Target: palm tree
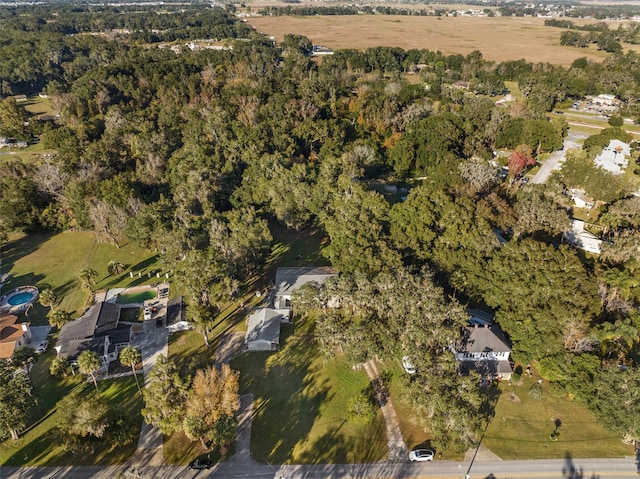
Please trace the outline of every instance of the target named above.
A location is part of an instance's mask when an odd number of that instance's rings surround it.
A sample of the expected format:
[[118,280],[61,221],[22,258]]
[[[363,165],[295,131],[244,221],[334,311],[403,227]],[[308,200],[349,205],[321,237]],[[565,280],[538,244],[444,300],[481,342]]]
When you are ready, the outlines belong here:
[[111,260],[108,264],[107,270],[110,275],[118,275],[123,273],[125,269],[125,265],[121,262],[117,260]]
[[132,369],[133,375],[136,381],[137,386],[140,393],[142,396],[142,391],[139,384],[135,368],[136,364],[141,362],[142,358],[140,350],[132,346],[127,346],[120,351],[120,361],[122,365],[130,366]]
[[92,269],[88,268],[82,270],[79,275],[79,278],[82,283],[83,289],[92,290],[96,283],[96,280],[98,276],[98,272]]
[[79,356],[77,360],[78,367],[80,372],[87,375],[92,379],[97,392],[99,393],[95,374],[102,366],[101,362],[97,354],[93,351],[85,350]]
[[61,310],[52,310],[49,316],[49,323],[52,327],[56,327],[59,329],[72,318],[69,313],[65,311]]
[[47,288],[42,290],[39,294],[38,300],[42,305],[46,307],[50,307],[52,311],[54,311],[54,307],[57,300],[56,296],[51,289]]

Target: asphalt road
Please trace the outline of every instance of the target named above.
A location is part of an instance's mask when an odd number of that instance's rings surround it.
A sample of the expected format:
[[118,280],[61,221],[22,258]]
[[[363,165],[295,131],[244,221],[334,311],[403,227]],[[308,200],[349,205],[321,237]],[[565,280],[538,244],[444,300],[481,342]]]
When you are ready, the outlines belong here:
[[[0,468],[0,479],[84,479],[88,478],[107,479],[195,479],[215,478],[230,479],[237,478],[260,479],[358,479],[373,478],[377,479],[394,478],[438,478],[463,479],[470,464],[451,461],[437,461],[430,463],[395,462],[353,465],[281,466],[259,465],[235,459],[206,471],[192,471],[184,467],[139,467],[133,474],[130,467],[23,468]],[[637,477],[640,473],[639,466],[635,458],[615,459],[567,459],[554,460],[516,461],[492,461],[474,462],[470,472],[470,479],[542,479],[547,478],[570,479],[620,479]]]

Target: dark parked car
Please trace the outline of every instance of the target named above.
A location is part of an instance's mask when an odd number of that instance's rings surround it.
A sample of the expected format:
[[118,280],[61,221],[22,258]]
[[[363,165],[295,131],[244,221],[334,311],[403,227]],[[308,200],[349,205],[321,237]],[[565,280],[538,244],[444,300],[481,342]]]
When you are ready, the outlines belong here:
[[201,458],[202,457],[197,458],[190,463],[189,466],[190,469],[195,470],[210,469],[213,465],[213,463],[210,457],[210,455],[205,456],[207,457]]

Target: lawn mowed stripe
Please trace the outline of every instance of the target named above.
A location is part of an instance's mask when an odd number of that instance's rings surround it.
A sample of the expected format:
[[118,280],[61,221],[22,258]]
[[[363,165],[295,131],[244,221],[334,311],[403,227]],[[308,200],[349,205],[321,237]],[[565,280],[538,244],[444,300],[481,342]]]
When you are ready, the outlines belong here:
[[296,335],[293,325],[285,325],[282,332],[281,349],[276,352],[257,352],[247,353],[232,361],[232,367],[241,371],[241,393],[254,393],[254,415],[252,429],[252,458],[261,463],[349,463],[372,462],[383,459],[387,453],[384,421],[380,412],[369,424],[359,425],[346,421],[346,412],[348,400],[368,387],[369,381],[364,371],[354,371],[343,358],[327,360],[319,353],[311,336],[303,331]]

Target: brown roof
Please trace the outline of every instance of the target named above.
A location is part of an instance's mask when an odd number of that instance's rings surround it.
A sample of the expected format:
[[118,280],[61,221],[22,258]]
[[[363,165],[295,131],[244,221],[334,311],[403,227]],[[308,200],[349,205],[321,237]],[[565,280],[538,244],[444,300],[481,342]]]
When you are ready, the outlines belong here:
[[13,315],[5,315],[0,318],[0,358],[5,359],[11,358],[15,349],[16,343],[25,333],[25,332],[20,323],[17,323],[18,317]]
[[510,352],[511,350],[503,333],[497,325],[495,324],[482,327],[469,327],[465,328],[465,333],[463,338],[461,351],[469,353],[480,352]]

